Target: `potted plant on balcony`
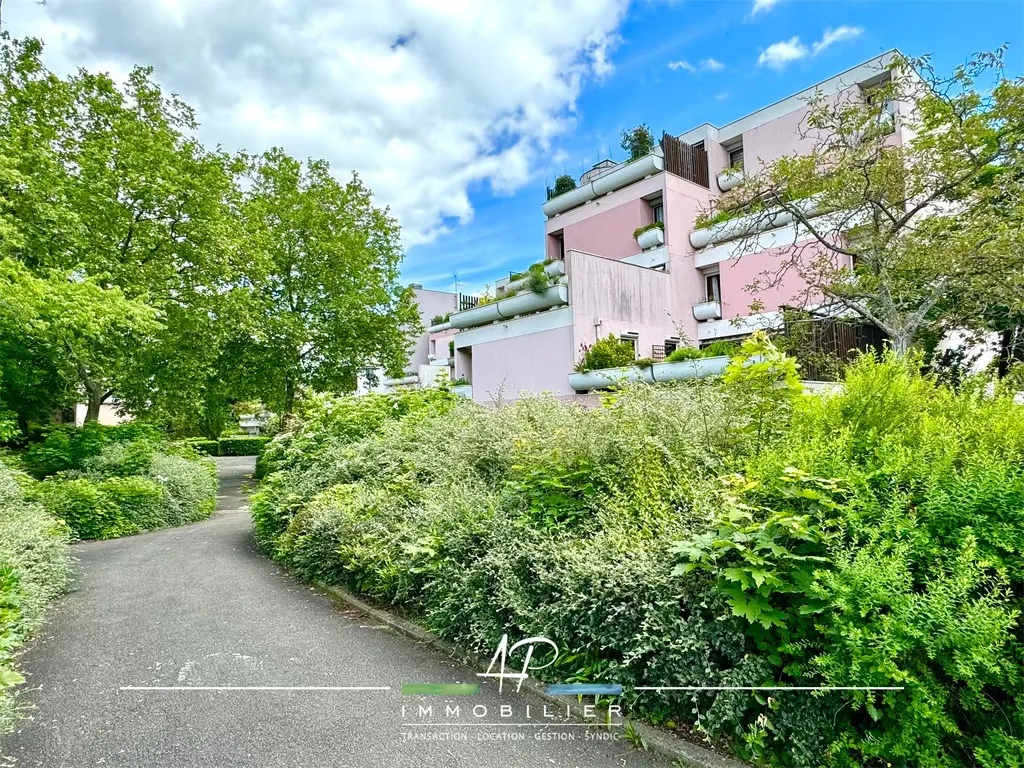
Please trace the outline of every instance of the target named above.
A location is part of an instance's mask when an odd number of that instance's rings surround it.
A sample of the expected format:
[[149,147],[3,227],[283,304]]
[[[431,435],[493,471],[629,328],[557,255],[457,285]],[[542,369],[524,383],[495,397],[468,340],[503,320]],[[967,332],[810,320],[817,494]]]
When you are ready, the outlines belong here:
[[663,222],[657,221],[637,228],[633,233],[634,238],[641,249],[646,250],[664,245],[664,226]]

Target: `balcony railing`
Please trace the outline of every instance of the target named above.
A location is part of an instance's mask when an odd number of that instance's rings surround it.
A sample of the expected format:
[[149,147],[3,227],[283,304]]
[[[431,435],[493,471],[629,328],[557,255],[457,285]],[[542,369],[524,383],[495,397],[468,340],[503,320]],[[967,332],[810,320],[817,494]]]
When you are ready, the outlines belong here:
[[690,145],[674,136],[664,133],[661,142],[665,164],[665,170],[710,190],[707,152],[701,147]]

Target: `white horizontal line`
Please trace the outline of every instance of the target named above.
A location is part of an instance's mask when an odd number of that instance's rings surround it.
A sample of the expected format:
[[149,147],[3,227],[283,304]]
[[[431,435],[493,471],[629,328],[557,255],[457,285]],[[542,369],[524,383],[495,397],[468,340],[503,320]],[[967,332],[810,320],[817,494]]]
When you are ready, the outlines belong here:
[[518,727],[542,727],[546,726],[563,727],[604,727],[611,724],[605,723],[571,723],[549,722],[525,723],[510,723],[500,722],[496,723],[486,722],[477,722],[473,723],[402,723],[402,726],[411,727],[497,727],[501,726]]
[[664,691],[668,690],[689,691],[893,691],[906,690],[901,686],[897,687],[821,686],[753,686],[749,687],[737,686],[724,686],[720,687],[704,686],[656,686],[654,687],[635,687],[633,691]]
[[124,691],[384,691],[391,690],[391,686],[123,686],[118,689]]

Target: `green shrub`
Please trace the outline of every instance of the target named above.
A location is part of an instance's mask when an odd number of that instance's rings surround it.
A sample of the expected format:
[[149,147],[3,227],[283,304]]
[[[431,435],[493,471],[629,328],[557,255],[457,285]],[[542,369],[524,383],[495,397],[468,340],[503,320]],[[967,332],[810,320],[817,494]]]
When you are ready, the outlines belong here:
[[717,340],[700,350],[702,357],[731,356],[736,355],[740,350],[740,344],[732,341],[722,340]]
[[203,438],[190,438],[181,442],[181,444],[193,450],[200,455],[211,456],[217,456],[219,453],[219,442],[216,440],[210,440]]
[[916,362],[862,357],[850,365],[840,394],[804,395],[793,362],[758,335],[743,344],[722,379],[653,387],[632,384],[605,397],[602,407],[586,408],[548,398],[527,398],[492,409],[461,400],[420,404],[396,418],[369,404],[339,403],[339,412],[364,415],[358,426],[321,412],[276,444],[275,470],[253,498],[253,522],[262,548],[303,577],[346,586],[402,610],[467,649],[489,655],[502,635],[551,637],[563,652],[557,664],[537,674],[547,681],[742,688],[767,685],[903,687],[895,691],[762,694],[741,690],[664,691],[624,697],[632,715],[670,726],[683,726],[757,764],[780,766],[994,767],[1024,764],[1023,627],[1019,598],[1024,582],[1024,409],[979,383],[965,382],[956,393],[921,377]]
[[[167,500],[164,488],[154,480],[143,477],[132,476],[130,477],[110,477],[97,484],[98,493],[110,504],[116,507],[121,515],[131,522],[132,527],[139,531],[154,530],[169,525],[165,513]],[[101,536],[95,538],[109,538],[113,536]]]
[[66,478],[55,476],[44,481],[39,488],[39,497],[49,511],[66,522],[77,537],[83,539],[109,539],[137,533],[140,529],[131,519],[127,510],[120,508],[111,497],[106,494],[100,484],[86,478]]
[[239,437],[221,438],[218,442],[219,446],[217,455],[224,456],[259,456],[271,439],[272,438],[266,437],[247,436],[249,437]]
[[22,487],[33,482],[0,464],[0,733],[12,728],[19,713],[13,688],[25,680],[14,664],[14,653],[40,626],[49,603],[66,589],[70,576],[69,538],[70,532],[67,526],[47,513],[41,506],[28,500]]
[[164,493],[160,527],[169,527],[187,524],[208,517],[215,510],[218,484],[215,466],[208,460],[198,461],[179,456],[158,453],[153,456],[149,477],[163,488]]
[[105,426],[90,422],[80,427],[65,425],[54,427],[47,431],[42,441],[31,446],[26,452],[23,459],[26,469],[34,476],[40,479],[67,470],[80,469],[87,458],[99,455],[106,446],[112,443],[123,443],[135,441],[145,441],[158,444],[163,440],[163,434],[154,426],[137,422],[128,422],[115,426]]
[[703,356],[700,349],[693,347],[681,347],[676,349],[666,357],[665,361],[671,363],[689,360],[698,359]]
[[636,358],[636,353],[633,344],[621,340],[610,334],[607,338],[600,339],[590,346],[585,348],[582,356],[575,370],[581,372],[634,365]]
[[564,174],[557,177],[555,180],[553,189],[550,194],[550,197],[555,197],[577,188],[576,180],[570,175]]
[[130,442],[109,444],[101,450],[99,454],[84,459],[81,463],[81,470],[90,476],[99,478],[112,477],[126,477],[134,475],[143,475],[149,471],[156,444],[143,440],[135,440]]

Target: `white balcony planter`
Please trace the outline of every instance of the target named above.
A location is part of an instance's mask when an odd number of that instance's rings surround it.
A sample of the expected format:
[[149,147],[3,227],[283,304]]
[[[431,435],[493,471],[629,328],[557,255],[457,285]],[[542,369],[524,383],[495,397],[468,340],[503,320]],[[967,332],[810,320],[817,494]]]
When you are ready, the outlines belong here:
[[735,187],[743,180],[744,174],[742,169],[737,169],[733,170],[728,170],[724,171],[717,176],[716,180],[719,188],[722,192],[726,192]]
[[427,333],[434,333],[441,332],[447,330],[451,328],[450,322],[446,321],[446,322],[434,325],[427,328]]
[[462,397],[469,399],[472,399],[472,385],[466,384],[464,385],[455,385],[451,387],[451,392],[456,395]]
[[[757,212],[725,221],[718,224],[691,232],[689,238],[692,246],[696,249],[700,249],[710,244],[716,244],[758,232],[762,232],[789,224],[795,217],[788,211],[780,209],[774,211]],[[798,202],[797,205],[805,216],[813,216],[818,212],[819,202],[817,195]]]
[[641,249],[645,250],[663,245],[665,241],[663,228],[652,228],[640,233],[636,238],[637,243]]
[[418,383],[419,379],[418,375],[414,374],[409,376],[398,378],[387,378],[382,381],[383,385],[389,387],[393,387],[414,385]]
[[708,301],[693,305],[692,310],[694,317],[698,322],[712,320],[717,320],[722,318],[722,311],[720,302],[716,301]]
[[648,268],[657,268],[666,266],[669,261],[669,253],[666,246],[659,247],[644,251],[639,254],[622,259],[621,262]]
[[451,327],[459,329],[470,328],[488,324],[503,319],[510,319],[516,316],[528,314],[551,308],[568,304],[568,288],[564,284],[548,287],[543,293],[528,292],[497,301],[452,315],[450,319]]
[[[600,370],[583,373],[571,373],[568,378],[569,386],[576,391],[587,391],[609,387],[626,382],[641,381],[649,383],[661,383],[723,375],[731,359],[728,355],[696,359],[670,363],[664,362],[642,369],[636,366]],[[746,365],[762,360],[761,356],[751,356]]]
[[622,164],[614,170],[599,177],[573,190],[548,200],[542,207],[542,211],[548,218],[581,205],[600,196],[624,187],[664,170],[664,161],[659,149],[650,154],[631,162]]
[[[550,277],[555,278],[565,275],[565,266],[563,260],[556,260],[545,266],[543,272]],[[516,280],[510,281],[502,287],[506,294],[514,294],[523,289],[527,284],[528,278],[524,277]]]
[[428,361],[429,365],[435,367],[449,367],[454,365],[454,358],[429,356]]

